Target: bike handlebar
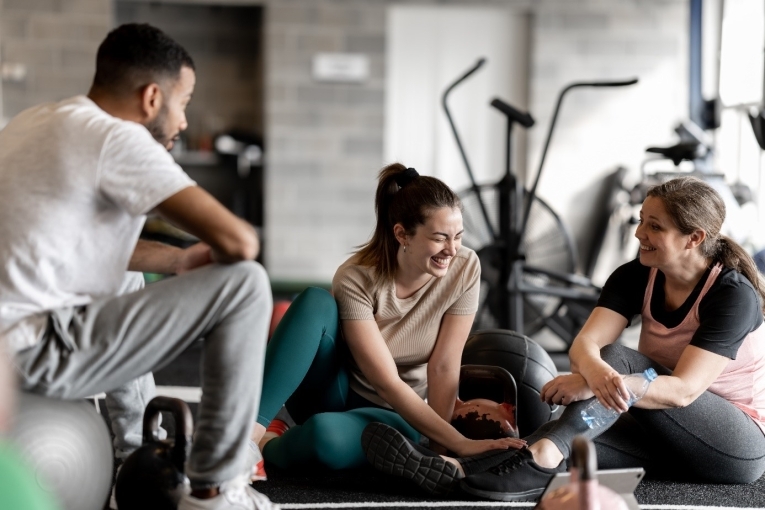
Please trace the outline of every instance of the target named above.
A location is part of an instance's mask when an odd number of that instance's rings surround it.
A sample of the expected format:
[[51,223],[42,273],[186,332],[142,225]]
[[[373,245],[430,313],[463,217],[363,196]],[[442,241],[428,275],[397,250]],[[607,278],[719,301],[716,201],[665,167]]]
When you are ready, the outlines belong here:
[[509,104],[498,98],[494,98],[491,102],[490,105],[502,112],[511,120],[516,122],[526,128],[532,127],[534,125],[535,121],[531,115],[527,112],[525,113],[518,110]]

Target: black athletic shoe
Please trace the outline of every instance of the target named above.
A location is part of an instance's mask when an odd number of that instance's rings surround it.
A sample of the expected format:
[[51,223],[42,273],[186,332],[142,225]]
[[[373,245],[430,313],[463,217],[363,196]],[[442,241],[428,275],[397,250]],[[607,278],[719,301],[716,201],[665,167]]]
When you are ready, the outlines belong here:
[[449,493],[456,488],[459,472],[456,466],[446,461],[435,453],[423,448],[429,455],[419,451],[405,436],[395,429],[382,423],[375,422],[368,425],[364,430],[362,436],[362,447],[369,462],[378,470],[387,474],[406,478],[412,480],[423,489],[432,494],[441,495]]
[[565,471],[566,467],[565,460],[556,468],[550,469],[542,467],[535,463],[532,455],[528,448],[523,448],[500,464],[483,473],[467,476],[459,483],[462,490],[472,495],[483,498],[501,501],[532,501],[538,499],[549,481],[555,474]]

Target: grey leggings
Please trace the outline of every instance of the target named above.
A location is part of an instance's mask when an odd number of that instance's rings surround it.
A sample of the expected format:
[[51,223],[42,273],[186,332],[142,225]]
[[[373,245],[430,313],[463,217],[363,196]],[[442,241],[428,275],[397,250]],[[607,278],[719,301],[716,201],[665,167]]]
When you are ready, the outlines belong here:
[[[51,313],[48,332],[36,346],[17,353],[14,360],[21,375],[24,390],[56,398],[77,399],[104,391],[108,393],[127,386],[132,381],[167,364],[194,342],[204,339],[201,365],[203,390],[193,446],[185,470],[194,488],[212,487],[248,471],[247,445],[259,404],[265,346],[272,305],[270,285],[265,270],[256,262],[241,262],[233,265],[211,265],[150,285],[142,290],[119,296],[97,300],[86,306],[56,310]],[[133,430],[138,424],[123,423],[126,429]],[[140,420],[142,412],[133,412],[133,420]]]
[[[581,418],[580,412],[591,400],[586,400],[569,405],[558,420],[549,422],[525,439],[531,444],[542,438],[550,439],[565,456],[569,458],[571,442],[576,435],[582,434],[594,440],[600,469],[632,467],[644,467],[650,474],[673,479],[684,479],[709,483],[749,483],[758,479],[765,471],[765,436],[759,426],[745,413],[718,395],[706,391],[687,407],[657,410],[632,408],[621,416],[613,426],[596,437],[596,432],[589,429]],[[601,357],[620,374],[638,373],[652,366],[660,375],[668,375],[672,372],[639,352],[614,343],[601,349]]]

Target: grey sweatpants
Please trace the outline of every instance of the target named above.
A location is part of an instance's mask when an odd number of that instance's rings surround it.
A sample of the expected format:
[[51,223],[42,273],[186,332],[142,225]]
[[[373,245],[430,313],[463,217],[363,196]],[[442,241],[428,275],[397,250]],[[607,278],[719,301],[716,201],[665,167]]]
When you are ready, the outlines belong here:
[[[186,467],[186,473],[195,488],[214,486],[240,475],[247,470],[247,444],[260,399],[264,354],[272,304],[270,285],[264,269],[256,262],[242,262],[231,265],[210,265],[180,276],[169,278],[132,293],[95,301],[87,306],[58,310],[51,313],[48,330],[40,343],[15,355],[15,363],[22,375],[22,389],[47,396],[66,399],[77,399],[104,391],[112,397],[122,391],[143,394],[152,389],[130,390],[131,381],[146,382],[145,374],[163,367],[197,340],[203,339],[202,376],[202,395],[193,446]],[[124,403],[130,399],[118,397],[118,401]],[[141,414],[135,416],[140,425]]]
[[[765,435],[758,425],[745,413],[718,395],[706,391],[685,408],[650,410],[634,408],[622,414],[613,426],[606,430],[590,430],[583,421],[580,412],[591,400],[580,401],[569,405],[558,420],[546,423],[525,439],[530,445],[542,438],[550,439],[565,456],[569,458],[571,442],[576,435],[583,434],[595,442],[599,468],[608,469],[631,467],[644,467],[649,472],[661,477],[711,483],[749,483],[758,479],[765,471]],[[617,344],[612,344],[601,349],[601,358],[621,374],[637,373],[653,367],[660,375],[668,375],[672,372],[641,353]]]

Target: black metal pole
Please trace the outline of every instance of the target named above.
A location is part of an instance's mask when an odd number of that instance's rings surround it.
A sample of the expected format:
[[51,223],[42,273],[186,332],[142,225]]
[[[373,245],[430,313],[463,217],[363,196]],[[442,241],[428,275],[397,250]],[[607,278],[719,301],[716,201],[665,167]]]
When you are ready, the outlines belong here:
[[[500,184],[498,204],[499,218],[499,241],[498,245],[499,271],[499,285],[504,286],[508,284],[511,274],[514,251],[514,224],[517,220],[514,213],[517,208],[515,196],[511,195],[511,190],[517,187],[517,182],[511,171],[511,161],[512,155],[511,146],[513,119],[507,118],[505,174]],[[501,310],[501,315],[498,319],[500,329],[512,329],[512,297],[506,292],[500,292],[499,297],[498,310]]]
[[586,87],[618,87],[632,85],[638,82],[638,78],[633,78],[628,80],[612,81],[584,82],[578,82],[572,83],[567,86],[560,92],[547,134],[540,161],[533,185],[530,190],[523,214],[522,224],[519,233],[520,238],[524,235],[527,224],[530,211],[541,176],[543,167],[551,140],[552,135],[559,113],[563,98],[567,92],[575,88]]
[[442,105],[456,141],[457,145],[471,182],[471,188],[477,199],[488,230],[492,238],[496,240],[497,236],[492,225],[484,202],[481,196],[479,187],[476,181],[457,130],[449,110],[447,102],[447,98],[449,94],[454,88],[480,68],[486,62],[486,58],[480,58],[473,67],[467,71],[447,88],[443,94],[442,99]]

